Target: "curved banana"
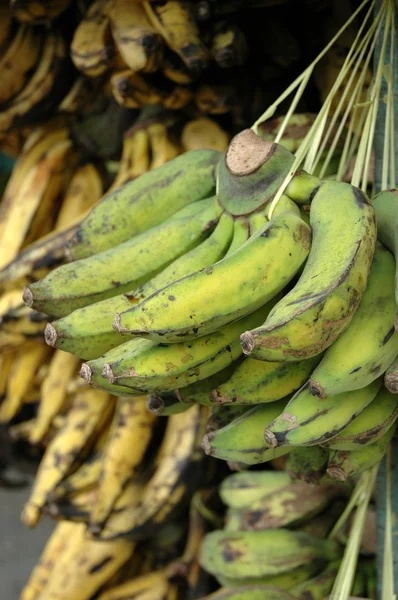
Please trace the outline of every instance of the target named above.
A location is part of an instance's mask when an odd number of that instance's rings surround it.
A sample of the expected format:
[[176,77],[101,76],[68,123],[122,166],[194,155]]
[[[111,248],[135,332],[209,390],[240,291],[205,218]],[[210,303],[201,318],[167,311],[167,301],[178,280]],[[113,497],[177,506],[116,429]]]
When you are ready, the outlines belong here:
[[[62,317],[76,309],[130,290],[144,283],[177,258],[197,245],[210,234],[222,211],[213,197],[187,206],[163,223],[115,247],[91,257],[60,266],[52,271],[42,280],[25,287],[23,298],[28,306],[52,316]],[[126,264],[133,266],[126,270]],[[85,291],[81,292],[83,281]]]
[[260,361],[246,357],[237,367],[231,378],[213,391],[211,395],[211,401],[222,405],[231,403],[238,404],[261,404],[278,400],[290,394],[302,386],[309,376],[319,360],[317,357],[294,363],[269,363],[265,361]]
[[10,4],[13,14],[20,22],[29,24],[30,25],[36,25],[50,22],[64,12],[71,3],[71,0],[48,0],[44,1],[36,0],[10,0]]
[[210,396],[211,391],[216,387],[228,380],[233,373],[239,361],[235,361],[225,368],[208,378],[175,390],[176,395],[180,401],[180,402],[190,404],[196,403],[206,405],[211,405]]
[[206,433],[208,434],[218,430],[225,427],[237,418],[245,414],[249,410],[248,407],[240,405],[225,405],[221,406],[215,406],[211,408],[211,413],[207,423]]
[[327,472],[330,477],[338,481],[344,481],[349,478],[356,477],[382,460],[387,450],[388,444],[394,435],[396,427],[393,424],[384,435],[375,442],[357,450],[349,451],[339,450],[331,451],[330,454]]
[[[222,326],[248,314],[263,305],[281,291],[294,276],[306,259],[310,246],[310,231],[307,225],[292,213],[286,212],[264,226],[239,249],[210,268],[201,270],[165,287],[137,306],[117,316],[115,320],[115,328],[121,332],[128,332],[163,342],[178,342],[182,339],[187,340],[213,332]],[[259,273],[267,273],[267,278],[259,279]]]
[[139,600],[150,600],[151,596],[155,600],[163,600],[167,591],[168,581],[167,574],[167,570],[153,571],[124,582],[101,593],[97,600],[126,600],[132,598]]
[[311,203],[321,182],[319,178],[302,170],[300,170],[295,172],[292,178],[284,190],[284,194],[286,195],[297,204],[302,205],[307,205]]
[[249,465],[259,464],[288,453],[290,448],[280,448],[275,449],[265,442],[263,434],[265,424],[270,422],[282,411],[286,404],[286,400],[281,400],[269,404],[261,405],[250,409],[224,427],[204,436],[202,443],[202,447],[205,453],[214,457],[228,461],[237,462]]
[[91,256],[127,240],[161,223],[188,204],[211,196],[215,188],[215,167],[221,155],[218,151],[201,150],[186,153],[130,182],[112,194],[106,196],[93,208],[71,240],[69,246],[70,255],[74,260]]
[[223,502],[230,508],[236,509],[249,508],[256,501],[268,494],[275,493],[279,490],[290,484],[292,480],[288,473],[284,471],[276,471],[268,470],[254,471],[246,470],[228,475],[224,478],[219,487],[219,494]]
[[87,163],[76,170],[67,187],[64,194],[61,207],[56,220],[54,230],[61,230],[70,226],[79,215],[82,215],[96,203],[102,195],[103,191],[103,184],[101,175],[97,167],[92,163]]
[[164,123],[156,122],[149,125],[148,128],[152,158],[149,169],[151,170],[158,167],[175,158],[180,153],[180,149],[168,136],[167,126]]
[[285,467],[286,471],[294,480],[298,479],[310,484],[317,484],[324,479],[326,472],[329,456],[329,451],[319,446],[310,446],[308,447],[300,447],[294,448],[287,456]]
[[111,394],[117,397],[134,397],[142,395],[141,393],[137,393],[130,389],[121,385],[111,384],[101,376],[101,370],[90,367],[87,363],[83,363],[80,370],[80,375],[85,383],[89,384],[92,388]]
[[146,409],[151,413],[157,416],[168,416],[184,412],[190,408],[189,404],[180,402],[174,391],[160,394],[151,394],[147,396]]
[[[316,576],[306,581],[295,586],[289,590],[296,599],[303,600],[310,598],[314,600],[318,598],[322,599],[327,597],[331,592],[341,564],[341,560],[337,560],[329,563],[327,567]],[[350,593],[354,593],[352,589]]]
[[238,217],[234,219],[234,226],[233,237],[229,248],[225,255],[225,258],[232,254],[242,246],[249,239],[250,235],[250,228],[249,221],[247,217]]
[[342,182],[325,181],[320,184],[312,200],[310,218],[313,235],[311,251],[299,280],[292,290],[275,306],[264,325],[240,336],[244,352],[258,359],[274,361],[295,361],[319,354],[334,342],[348,326],[358,306],[366,285],[369,271],[373,257],[376,239],[376,228],[374,211],[366,197],[358,188]]
[[382,384],[382,378],[378,378],[367,386],[361,389],[336,395],[322,400],[312,394],[309,388],[308,382],[295,394],[278,417],[268,424],[264,432],[264,436],[267,443],[274,448],[281,445],[299,446],[312,445],[330,440],[348,426],[374,399]]
[[70,54],[75,67],[89,77],[98,77],[107,71],[112,65],[115,55],[114,44],[111,33],[109,14],[110,0],[94,0],[89,7],[85,15],[75,29],[71,43]]
[[310,389],[313,394],[321,398],[365,387],[384,372],[398,354],[398,334],[394,329],[394,322],[396,307],[394,287],[395,261],[391,253],[378,242],[368,278],[367,286],[364,292],[359,305],[348,327],[326,351],[321,361],[312,374],[309,380]]
[[391,364],[386,371],[384,375],[384,385],[391,393],[396,394],[398,393],[398,356]]
[[192,120],[185,124],[181,134],[181,142],[185,151],[208,148],[224,152],[226,150],[230,140],[229,134],[215,121],[209,118],[203,116]]
[[386,389],[383,386],[374,399],[349,426],[341,431],[338,435],[334,437],[326,444],[327,448],[335,450],[346,450],[350,451],[359,449],[374,443],[382,437],[394,424],[398,416],[398,399],[396,395],[392,394]]
[[90,492],[97,488],[98,480],[101,471],[102,461],[102,455],[103,449],[109,430],[105,428],[106,436],[101,434],[99,444],[98,442],[93,450],[87,457],[79,468],[61,481],[47,496],[47,500],[46,505],[58,504],[65,501],[81,495],[83,493]]

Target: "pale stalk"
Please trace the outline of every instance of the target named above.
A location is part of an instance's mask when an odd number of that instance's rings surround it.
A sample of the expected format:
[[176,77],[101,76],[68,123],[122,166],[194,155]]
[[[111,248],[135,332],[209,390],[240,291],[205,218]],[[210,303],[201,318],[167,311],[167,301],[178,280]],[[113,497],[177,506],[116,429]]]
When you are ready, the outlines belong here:
[[392,600],[394,597],[394,584],[393,561],[392,525],[393,527],[391,500],[391,471],[392,467],[391,452],[391,446],[389,445],[386,455],[386,501],[385,514],[384,537],[383,559],[382,578],[382,593],[381,600]]
[[290,119],[299,101],[312,74],[313,69],[309,69],[308,72],[303,79],[287,112],[279,129],[274,141],[275,143],[279,143],[279,142],[282,137]]

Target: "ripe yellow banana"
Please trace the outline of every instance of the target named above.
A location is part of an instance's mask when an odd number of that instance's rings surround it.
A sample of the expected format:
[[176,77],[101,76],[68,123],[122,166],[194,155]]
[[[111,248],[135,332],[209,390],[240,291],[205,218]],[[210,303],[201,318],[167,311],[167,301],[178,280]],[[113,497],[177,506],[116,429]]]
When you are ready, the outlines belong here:
[[54,229],[61,230],[68,227],[80,216],[89,210],[99,199],[103,193],[103,182],[99,171],[93,163],[89,163],[77,169],[74,174],[67,187],[62,201],[62,205],[58,214]]
[[[115,328],[121,332],[128,332],[162,342],[177,342],[208,334],[229,323],[249,314],[278,294],[296,274],[307,257],[310,247],[310,232],[308,226],[294,214],[286,212],[265,225],[238,250],[208,269],[203,269],[167,286],[139,304],[115,317]],[[267,277],[259,280],[258,272],[267,273]]]
[[[103,432],[100,437],[101,443],[97,443],[94,449],[87,457],[81,466],[75,471],[65,478],[48,494],[46,506],[56,504],[72,499],[77,496],[95,489],[97,494],[98,479],[101,471],[102,461],[102,454],[105,441]],[[109,430],[105,428],[106,435],[108,436]]]
[[[132,598],[139,600],[144,600],[145,597],[148,600],[163,600],[167,591],[167,570],[160,570],[145,574],[124,582],[110,589],[104,591],[98,598],[98,600],[126,600]],[[143,595],[148,593],[148,597]]]
[[92,77],[98,77],[107,71],[112,65],[115,55],[114,45],[111,33],[109,14],[110,0],[95,0],[89,7],[86,14],[75,29],[70,50],[72,60],[77,68],[87,76]]
[[[28,306],[55,317],[62,317],[76,309],[136,288],[150,279],[174,260],[199,244],[208,237],[223,212],[213,197],[187,206],[160,225],[115,247],[91,257],[60,266],[52,271],[44,279],[24,288],[24,301]],[[126,263],[134,266],[126,270]],[[81,290],[84,281],[84,291]]]
[[112,33],[116,44],[123,60],[128,67],[134,72],[143,71],[150,72],[157,69],[161,59],[163,47],[163,39],[150,23],[143,7],[141,3],[137,3],[136,0],[113,0],[109,13],[112,29]]
[[385,372],[398,353],[398,334],[394,329],[394,321],[396,308],[394,282],[395,270],[394,256],[378,242],[368,278],[368,283],[360,302],[359,306],[348,327],[326,351],[321,361],[312,374],[309,381],[311,392],[321,398],[364,387]]
[[295,394],[279,415],[266,425],[264,436],[267,443],[274,448],[280,445],[303,446],[312,445],[330,440],[344,429],[370,404],[377,394],[382,384],[382,379],[380,377],[367,386],[361,389],[330,396],[322,400],[312,394],[309,388],[308,382]]
[[125,133],[123,137],[123,147],[119,170],[110,188],[107,190],[107,195],[129,181],[145,173],[149,170],[150,159],[149,152],[149,136],[146,128],[137,129],[133,128]]
[[62,498],[56,502],[48,500],[42,509],[43,514],[48,516],[56,520],[66,520],[74,522],[83,522],[87,524],[91,508],[94,505],[96,497],[96,487],[89,489],[84,489],[72,497]]
[[19,288],[4,292],[0,297],[0,324],[4,323],[7,319],[17,318],[25,314],[23,310],[21,310],[23,306],[22,295],[22,290]]
[[217,150],[224,152],[227,148],[231,136],[215,121],[207,117],[199,117],[186,123],[182,131],[181,140],[182,145],[185,151],[207,148]]
[[0,398],[2,398],[7,388],[9,376],[11,371],[13,367],[14,361],[16,357],[14,353],[9,351],[7,352],[2,351],[0,354]]
[[[148,126],[148,131],[152,157],[149,169],[151,170],[158,167],[175,158],[179,154],[181,153],[181,149],[168,137],[168,133],[166,125],[164,123],[156,122]],[[184,149],[188,151],[188,148]],[[197,148],[192,148],[193,150]]]
[[156,417],[146,410],[146,397],[138,397],[133,400],[120,398],[118,400],[115,418],[108,441],[103,453],[101,471],[98,482],[97,494],[95,503],[90,514],[89,528],[91,532],[97,532],[101,530],[115,503],[130,479],[135,476],[136,472],[139,468],[152,436]]
[[47,447],[38,470],[30,497],[24,508],[21,518],[23,523],[30,527],[35,527],[40,517],[41,509],[46,502],[48,493],[66,476],[79,460],[83,460],[90,450],[98,433],[112,415],[114,407],[114,400],[107,394],[95,390],[87,389],[76,395],[68,412],[68,417],[63,427],[58,432]]
[[248,47],[245,35],[238,25],[229,23],[224,20],[216,24],[211,46],[212,57],[218,65],[223,68],[229,68],[243,65],[247,57],[248,51]]
[[297,360],[310,357],[320,353],[333,343],[348,326],[358,306],[366,285],[376,241],[376,229],[374,211],[366,197],[358,188],[342,182],[324,181],[320,185],[312,201],[310,218],[313,237],[311,251],[301,276],[294,288],[275,306],[264,325],[253,331],[244,333],[241,337],[244,352],[258,359],[274,361]]
[[215,188],[215,167],[221,155],[219,152],[206,150],[188,152],[127,184],[113,194],[107,195],[97,204],[79,228],[69,245],[70,254],[74,260],[91,256],[127,240],[161,223],[188,204],[211,196]]
[[67,9],[71,2],[71,0],[47,0],[46,2],[35,0],[10,0],[10,4],[12,9],[13,14],[20,22],[32,25],[42,24],[50,22],[57,17]]

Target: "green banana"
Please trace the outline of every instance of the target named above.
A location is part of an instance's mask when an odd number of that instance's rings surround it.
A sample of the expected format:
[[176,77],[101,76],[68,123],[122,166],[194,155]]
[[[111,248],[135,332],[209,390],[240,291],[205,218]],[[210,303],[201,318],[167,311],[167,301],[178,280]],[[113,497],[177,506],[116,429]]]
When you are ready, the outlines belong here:
[[93,388],[108,392],[116,396],[129,396],[134,397],[142,394],[135,393],[135,392],[127,387],[110,384],[107,380],[103,378],[101,374],[101,370],[96,369],[93,367],[89,367],[87,363],[84,363],[80,370],[80,375],[86,383],[89,383]]
[[[301,213],[300,209],[294,201],[290,199],[286,194],[282,194],[275,207],[272,213],[272,218],[274,218],[278,215],[284,213],[282,212],[288,211],[292,212],[301,218]],[[271,203],[269,203],[266,208],[266,212],[268,219],[271,206]]]
[[213,197],[187,206],[163,223],[119,245],[88,258],[63,265],[53,270],[43,279],[25,288],[23,298],[28,306],[55,317],[62,317],[76,309],[130,290],[137,287],[150,279],[174,260],[197,245],[210,234],[221,213],[221,209]]
[[336,436],[356,418],[370,403],[374,399],[382,384],[382,378],[379,378],[364,388],[357,390],[336,395],[322,400],[312,395],[308,382],[296,393],[278,416],[266,426],[264,433],[265,440],[268,445],[275,448],[280,445],[301,446],[313,445],[326,442]]
[[290,589],[293,596],[300,600],[323,600],[331,592],[335,580],[338,573],[341,562],[341,560],[337,560],[331,562],[324,570],[313,578],[306,581]]
[[250,508],[252,504],[267,494],[276,493],[292,482],[290,475],[284,471],[274,471],[270,470],[254,471],[249,471],[236,472],[224,478],[219,487],[219,494],[223,502],[230,508],[235,509]]
[[228,257],[241,247],[247,241],[250,236],[250,226],[247,217],[239,217],[234,220],[234,228],[233,237],[230,245],[228,250],[225,255],[225,257]]
[[382,437],[372,444],[363,447],[357,450],[351,451],[347,451],[339,450],[331,451],[328,464],[327,473],[334,479],[338,481],[344,481],[349,478],[356,477],[382,460],[387,450],[388,445],[396,430],[395,423]]
[[195,403],[212,406],[214,407],[210,400],[210,393],[214,388],[227,380],[233,373],[236,366],[240,361],[240,357],[238,360],[233,362],[224,369],[207,378],[175,390],[176,395],[181,402],[191,404]]
[[308,378],[312,371],[319,361],[318,357],[292,363],[258,361],[247,356],[237,367],[231,378],[214,390],[211,395],[211,401],[220,404],[232,403],[237,404],[258,404],[272,402],[290,394],[299,388]]
[[68,246],[70,255],[74,260],[88,257],[113,247],[160,224],[188,204],[208,197],[215,192],[215,168],[223,153],[212,150],[191,150],[131,181],[103,198],[90,212],[71,239]]
[[300,218],[289,212],[285,212],[265,225],[256,233],[238,250],[209,268],[203,269],[172,284],[157,292],[137,306],[116,316],[114,325],[118,331],[131,333],[166,343],[179,341],[205,335],[252,312],[272,298],[285,287],[298,271],[308,255],[310,244],[310,231]]
[[158,416],[169,416],[173,414],[177,414],[184,412],[190,408],[190,404],[185,404],[179,401],[174,392],[167,392],[163,394],[151,394],[147,396],[147,402],[146,406],[148,411]]
[[217,196],[221,205],[231,214],[235,216],[247,215],[255,211],[269,202],[282,183],[294,161],[294,155],[280,144],[264,141],[250,129],[246,129],[235,136],[231,141],[226,151],[224,160],[220,160],[217,169]]
[[386,371],[384,375],[384,385],[391,393],[396,394],[398,393],[398,356],[391,364]]
[[[378,239],[394,254],[396,261],[395,288],[395,297],[398,305],[398,239],[397,233],[398,223],[398,189],[383,190],[373,198],[372,203],[376,214],[377,224],[377,231]],[[398,317],[395,320],[395,327],[398,331]]]
[[246,406],[242,405],[226,405],[222,406],[213,406],[207,423],[207,433],[210,433],[226,426],[230,423],[235,419],[246,413],[250,409]]
[[305,209],[310,208],[307,206],[301,206],[300,209],[300,215],[303,221],[309,225],[310,227],[310,211]]
[[303,170],[295,171],[295,173],[283,192],[296,203],[302,205],[310,204],[317,189],[321,182],[319,178],[310,174]]
[[398,397],[382,387],[377,395],[374,399],[353,421],[348,427],[344,429],[327,443],[327,448],[337,450],[345,450],[352,451],[374,443],[384,435],[394,424],[398,416]]
[[294,448],[287,456],[285,469],[290,476],[294,479],[298,479],[310,484],[316,484],[325,477],[329,456],[328,450],[317,446],[310,446],[308,447],[302,447]]
[[207,336],[204,336],[192,341],[166,345],[139,338],[134,339],[119,346],[108,352],[100,358],[88,363],[96,368],[102,367],[102,375],[112,383],[116,383],[144,393],[161,392],[171,391],[206,378],[225,368],[240,356],[242,352],[239,340],[239,335],[246,327],[248,323],[259,323],[269,311],[275,303],[274,299],[253,313],[218,330]]
[[246,585],[231,589],[222,588],[210,595],[202,598],[202,600],[294,600],[294,596],[291,596],[288,592],[271,585]]
[[76,310],[63,318],[47,325],[45,335],[48,344],[55,347],[74,354],[85,360],[97,358],[108,351],[126,341],[126,337],[119,334],[112,326],[115,314],[128,309],[164,286],[199,269],[212,265],[222,258],[230,242],[233,228],[233,222],[231,217],[224,212],[210,236],[196,247],[181,256],[143,285],[136,290],[97,302]]
[[396,308],[394,289],[395,260],[391,253],[381,244],[377,243],[367,285],[359,305],[348,327],[332,345],[327,349],[321,361],[312,374],[309,381],[311,392],[321,398],[364,387],[385,372],[387,368],[398,354],[398,335],[394,329],[394,320]]
[[226,426],[203,437],[202,446],[205,453],[219,459],[251,465],[262,463],[288,453],[291,448],[279,448],[275,449],[265,442],[263,435],[264,426],[281,413],[286,405],[286,400],[281,400],[273,403],[257,406],[249,410]]
[[201,547],[199,559],[203,568],[218,578],[240,578],[249,579],[278,576],[290,572],[318,559],[327,561],[336,558],[337,544],[330,540],[323,540],[305,533],[283,529],[276,530],[230,532],[228,531],[213,531],[205,536]]
[[257,359],[273,361],[295,361],[319,354],[334,342],[348,326],[358,306],[366,285],[376,240],[376,228],[374,211],[365,195],[357,188],[345,183],[333,181],[323,181],[317,189],[312,201],[310,219],[313,235],[311,251],[302,273],[296,285],[273,309],[265,323],[257,329],[242,334],[241,341],[245,353]]
[[260,210],[252,213],[248,217],[249,233],[249,237],[253,235],[262,227],[267,224],[269,220],[264,210]]
[[[306,532],[312,535],[321,537],[322,538],[326,538],[331,531],[347,505],[347,496],[346,498],[334,500],[324,512],[300,524],[300,531]],[[352,487],[350,487],[347,495],[352,492]]]

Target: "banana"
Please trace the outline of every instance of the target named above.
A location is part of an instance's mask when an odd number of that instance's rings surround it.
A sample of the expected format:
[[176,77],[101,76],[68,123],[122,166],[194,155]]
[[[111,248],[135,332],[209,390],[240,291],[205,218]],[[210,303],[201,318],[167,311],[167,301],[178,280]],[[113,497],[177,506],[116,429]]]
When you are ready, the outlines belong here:
[[56,520],[66,520],[74,522],[82,522],[87,523],[90,513],[91,508],[95,502],[96,496],[96,487],[89,489],[80,491],[78,494],[71,498],[65,498],[61,499],[55,503],[48,500],[42,509],[43,514],[48,516]]
[[0,91],[0,109],[5,109],[12,100],[23,88],[34,69],[39,58],[42,46],[41,35],[34,29],[21,24],[18,28],[11,42],[7,47],[0,59],[0,71],[2,75],[2,85]]
[[289,590],[294,597],[300,600],[322,600],[332,591],[333,585],[339,570],[341,562],[340,559],[329,563],[325,570],[324,570],[313,578],[306,581],[294,587]]
[[100,475],[102,464],[102,455],[105,439],[100,445],[97,443],[94,449],[79,468],[61,481],[47,496],[47,501],[46,505],[57,505],[62,502],[69,500],[84,493],[93,491],[97,492],[98,479]]
[[202,598],[202,600],[292,600],[295,598],[288,591],[282,590],[272,585],[251,585],[249,584],[230,589],[226,588],[222,588],[211,594]]
[[277,493],[292,482],[290,475],[285,471],[278,471],[266,470],[252,471],[248,470],[232,474],[225,477],[219,486],[219,494],[223,502],[230,508],[237,510],[245,508],[250,508],[252,504],[267,494],[273,494]]
[[110,4],[109,0],[95,0],[89,7],[85,15],[75,29],[71,43],[70,53],[73,62],[77,69],[89,77],[97,77],[105,73],[112,65],[115,55],[114,45],[111,33],[109,14],[109,8]]
[[241,355],[241,349],[239,341],[239,333],[247,327],[248,322],[260,322],[273,306],[275,299],[248,316],[234,322],[214,332],[208,336],[203,336],[190,342],[184,342],[168,345],[157,344],[148,340],[134,339],[110,351],[92,363],[96,369],[103,365],[102,375],[112,383],[116,383],[144,393],[153,392],[165,392],[173,390],[206,378],[225,368]]
[[90,109],[94,108],[98,93],[102,83],[101,78],[96,79],[84,77],[82,74],[75,79],[67,93],[62,99],[58,106],[58,112],[61,114],[79,114],[84,113]]
[[156,104],[161,103],[161,97],[159,93],[156,89],[151,89],[142,77],[129,69],[115,72],[111,77],[112,92],[115,99],[119,104],[127,108],[132,109],[140,108],[144,104]]
[[181,142],[184,149],[186,151],[208,148],[223,152],[226,150],[230,140],[229,134],[215,121],[207,117],[202,116],[187,122],[184,126],[181,135]]
[[71,3],[71,0],[47,0],[46,2],[42,2],[35,0],[10,0],[10,4],[13,14],[20,22],[34,25],[46,23],[50,22],[66,10]]
[[13,289],[4,293],[0,297],[0,324],[2,324],[6,321],[10,319],[17,318],[23,315],[25,311],[21,310],[23,305],[22,296],[22,291],[19,289]]
[[139,481],[130,481],[116,501],[115,505],[107,521],[101,531],[96,531],[91,534],[95,539],[102,540],[110,540],[128,536],[130,524],[134,524],[138,510],[140,509],[143,493],[145,486],[153,472],[154,466],[152,463],[147,470],[140,474]]
[[294,363],[273,362],[259,361],[247,357],[238,365],[231,378],[220,386],[211,392],[211,401],[222,405],[231,403],[238,404],[260,404],[278,400],[290,394],[303,385],[319,361],[318,356],[313,358]]
[[382,387],[377,395],[374,399],[348,427],[344,429],[327,443],[327,448],[338,450],[356,450],[372,444],[382,437],[394,424],[398,416],[398,397]]
[[367,283],[368,274],[373,257],[376,239],[376,229],[374,211],[363,192],[349,184],[333,181],[325,181],[320,184],[312,200],[310,218],[313,237],[311,251],[301,276],[293,288],[274,308],[264,325],[253,331],[242,334],[241,341],[245,353],[257,359],[275,361],[295,361],[319,354],[334,342],[348,326],[358,306]]
[[70,255],[74,260],[91,256],[127,240],[161,223],[188,204],[209,197],[215,190],[215,167],[221,155],[219,152],[206,150],[188,152],[127,184],[114,193],[106,196],[95,206],[71,240],[69,246]]
[[55,231],[64,229],[70,226],[76,218],[82,215],[94,205],[103,194],[103,184],[101,175],[97,167],[92,163],[87,163],[76,170],[67,187],[62,201],[62,205],[58,214],[54,227]]
[[[28,306],[52,316],[62,317],[76,309],[130,290],[144,283],[177,258],[197,245],[211,233],[221,214],[221,210],[213,197],[187,206],[163,223],[115,247],[91,257],[63,265],[55,269],[44,279],[25,288],[23,298]],[[135,265],[126,271],[126,264]],[[83,280],[86,292],[82,291]]]
[[165,77],[176,83],[184,85],[190,84],[195,80],[195,75],[186,65],[176,53],[166,49],[163,56],[160,68]]
[[111,193],[129,181],[139,176],[148,171],[150,159],[149,154],[149,138],[147,130],[143,128],[137,130],[134,127],[123,134],[123,144],[122,155],[118,172],[110,188],[108,189],[107,194]]
[[73,355],[64,352],[57,349],[52,357],[48,374],[41,385],[40,393],[41,398],[35,424],[31,432],[30,441],[33,444],[39,443],[49,428],[54,417],[61,411],[67,396],[67,384],[77,369],[79,363],[79,359]]
[[398,356],[391,364],[386,371],[384,375],[384,385],[390,392],[394,394],[398,393]]
[[207,434],[211,433],[226,426],[234,420],[244,414],[249,410],[248,407],[240,405],[226,405],[220,406],[212,407],[210,416],[208,420],[206,431]]
[[73,547],[76,532],[79,531],[80,526],[68,521],[63,521],[56,524],[48,540],[40,557],[38,564],[34,567],[26,584],[20,596],[20,600],[37,600],[41,593],[45,588],[52,575],[57,563],[67,551]]
[[353,421],[370,403],[374,399],[382,384],[382,377],[361,389],[336,395],[321,401],[312,394],[307,383],[295,394],[278,417],[268,424],[264,432],[264,436],[267,443],[274,448],[280,445],[303,446],[323,443],[335,437]]
[[231,85],[226,85],[208,84],[202,83],[199,86],[195,94],[195,102],[198,110],[203,114],[222,115],[232,112],[237,107],[237,89]]
[[321,181],[319,178],[303,170],[299,170],[294,173],[290,181],[284,190],[284,194],[286,195],[297,204],[302,205],[311,204],[312,200],[316,193]]
[[324,478],[328,462],[329,452],[327,449],[316,446],[310,446],[308,447],[302,447],[294,448],[287,456],[285,468],[287,473],[294,479],[298,479],[309,484],[316,484]]
[[[72,175],[72,169],[75,163],[76,155],[72,142],[65,140],[58,143],[40,160],[31,168],[21,186],[19,192],[13,199],[5,213],[1,215],[4,226],[1,237],[2,251],[0,262],[0,269],[4,268],[16,257],[24,242],[28,243],[34,235],[39,234],[38,225],[42,223],[44,211],[53,210],[53,204]],[[71,164],[65,168],[64,160]],[[51,220],[47,216],[48,224],[51,225]]]
[[166,125],[160,122],[156,122],[148,126],[148,131],[150,143],[152,159],[149,168],[151,170],[158,167],[175,158],[180,152],[180,148],[169,139]]
[[[143,337],[168,343],[191,339],[211,333],[224,325],[249,314],[278,294],[294,276],[307,257],[310,246],[310,230],[295,214],[286,212],[265,225],[240,248],[236,252],[209,268],[200,270],[167,286],[136,306],[116,316],[114,325],[119,332],[129,332]],[[258,272],[267,272],[267,278],[259,279]]]
[[115,384],[111,384],[101,376],[101,370],[90,367],[87,363],[83,363],[80,371],[80,375],[86,384],[90,384],[92,388],[100,390],[119,397],[135,397],[143,394],[134,392],[133,390],[123,386],[119,386]]
[[[16,356],[13,352],[1,352],[0,355],[0,398],[2,398],[6,391],[8,384],[8,380],[13,367]],[[1,402],[4,402],[3,398]],[[2,410],[0,406],[1,413],[3,409]]]
[[234,228],[233,237],[229,248],[225,256],[228,257],[241,247],[247,241],[250,236],[250,225],[248,219],[245,217],[238,217],[234,219]]
[[[306,521],[300,525],[300,530],[309,534],[320,537],[324,539],[329,535],[339,518],[342,514],[347,504],[347,498],[338,498],[332,502],[326,511]],[[348,489],[350,494],[352,490],[352,485],[348,482],[350,484]],[[341,486],[348,485],[339,483]],[[328,481],[332,481],[331,477]]]
[[200,553],[200,564],[209,572],[218,579],[244,579],[247,583],[260,578],[271,578],[282,575],[300,568],[311,562],[328,561],[336,557],[338,551],[337,546],[332,540],[324,540],[299,531],[290,531],[286,529],[251,531],[213,531],[205,536]]
[[12,101],[0,114],[0,132],[5,132],[13,127],[17,127],[33,120],[39,114],[45,113],[59,102],[70,84],[68,72],[61,73],[66,60],[66,45],[64,40],[58,32],[50,31],[46,36],[41,54],[35,70],[20,92],[13,97]]
[[23,345],[18,351],[11,366],[7,381],[6,393],[5,397],[0,406],[0,422],[9,422],[15,417],[23,405],[24,399],[32,384],[36,372],[39,367],[46,359],[49,354],[48,350],[45,348],[41,342],[30,342]]
[[[377,232],[378,238],[394,255],[397,266],[398,254],[398,239],[396,235],[396,226],[398,222],[398,190],[392,189],[382,191],[373,198],[372,203],[376,214],[377,224]],[[398,271],[396,266],[395,285],[395,297],[398,304]],[[398,329],[398,318],[396,318],[394,324],[397,331]]]
[[[286,195],[282,194],[272,213],[273,218],[285,211],[291,211],[299,217],[301,217],[301,213],[300,209],[297,204],[293,201]],[[268,204],[265,211],[268,218],[269,218],[270,209],[271,205]]]
[[[178,389],[174,391],[180,402],[191,404],[196,403],[206,405],[211,405],[210,398],[210,394],[213,389],[228,380],[234,371],[239,361],[235,361],[225,368],[208,378]],[[214,406],[212,410],[214,412]]]
[[289,452],[291,448],[273,448],[264,441],[263,432],[265,424],[271,422],[284,408],[287,400],[281,400],[273,403],[258,406],[250,409],[241,416],[235,419],[225,427],[204,436],[202,443],[202,447],[205,453],[219,459],[251,465],[262,463]]
[[238,25],[229,23],[224,20],[216,24],[214,34],[211,45],[211,53],[213,58],[219,67],[224,68],[229,68],[243,65],[246,60],[248,52],[248,47],[245,35]]
[[48,344],[74,354],[86,360],[97,358],[125,341],[125,338],[115,331],[112,326],[115,314],[129,308],[168,284],[201,268],[208,267],[215,263],[223,257],[231,238],[232,232],[232,220],[230,216],[224,213],[210,236],[195,248],[178,258],[162,271],[136,290],[101,301],[76,310],[59,320],[47,325],[45,336]]
[[328,467],[327,472],[330,477],[338,481],[345,481],[349,478],[356,477],[382,460],[387,450],[388,444],[393,437],[396,429],[395,424],[388,429],[386,433],[374,443],[352,451],[335,450],[330,452]]
[[114,505],[128,481],[139,467],[152,437],[156,417],[146,410],[146,397],[139,397],[133,401],[119,397],[115,419],[108,442],[103,454],[101,472],[99,477],[96,500],[90,515],[89,531],[98,532],[102,527],[111,512]]
[[24,334],[14,334],[0,331],[0,348],[1,352],[15,349],[26,341]]
[[158,68],[162,55],[163,38],[154,30],[149,21],[142,5],[134,0],[114,0],[109,11],[113,37],[123,60],[127,66],[135,72],[144,71],[149,72],[154,71]]
[[161,394],[151,394],[147,396],[146,409],[151,413],[158,416],[168,416],[184,412],[190,408],[190,405],[185,403],[180,402],[174,391]]
[[22,522],[29,527],[35,527],[40,517],[40,512],[46,501],[48,493],[52,491],[59,482],[66,476],[79,460],[84,460],[85,455],[89,452],[96,436],[112,414],[114,406],[114,402],[109,395],[95,390],[87,389],[77,394],[74,398],[65,423],[48,445],[39,467],[30,497],[23,510],[21,518]]
[[139,600],[164,600],[167,591],[168,577],[167,569],[157,571],[153,571],[122,583],[110,589],[104,591],[98,598],[98,600],[127,600],[133,598]]
[[398,335],[394,329],[394,320],[396,309],[394,289],[395,260],[391,253],[378,242],[369,275],[367,285],[359,305],[348,327],[326,351],[321,361],[312,374],[309,380],[311,392],[321,398],[365,387],[375,379],[385,372],[398,353]]
[[161,525],[180,512],[194,489],[198,488],[203,480],[203,455],[200,449],[200,442],[204,433],[207,416],[207,408],[196,405],[184,413],[173,415],[168,418],[165,436],[162,445],[162,452],[156,471],[144,488],[139,508],[135,511],[135,517],[129,522],[129,529],[125,534],[131,539],[140,539],[147,537]]
[[199,31],[196,23],[191,5],[180,0],[162,0],[154,2],[143,2],[143,7],[147,15],[149,21],[157,32],[159,33],[171,50],[177,53],[190,70],[196,74],[201,72],[207,66],[209,54],[201,40]]

